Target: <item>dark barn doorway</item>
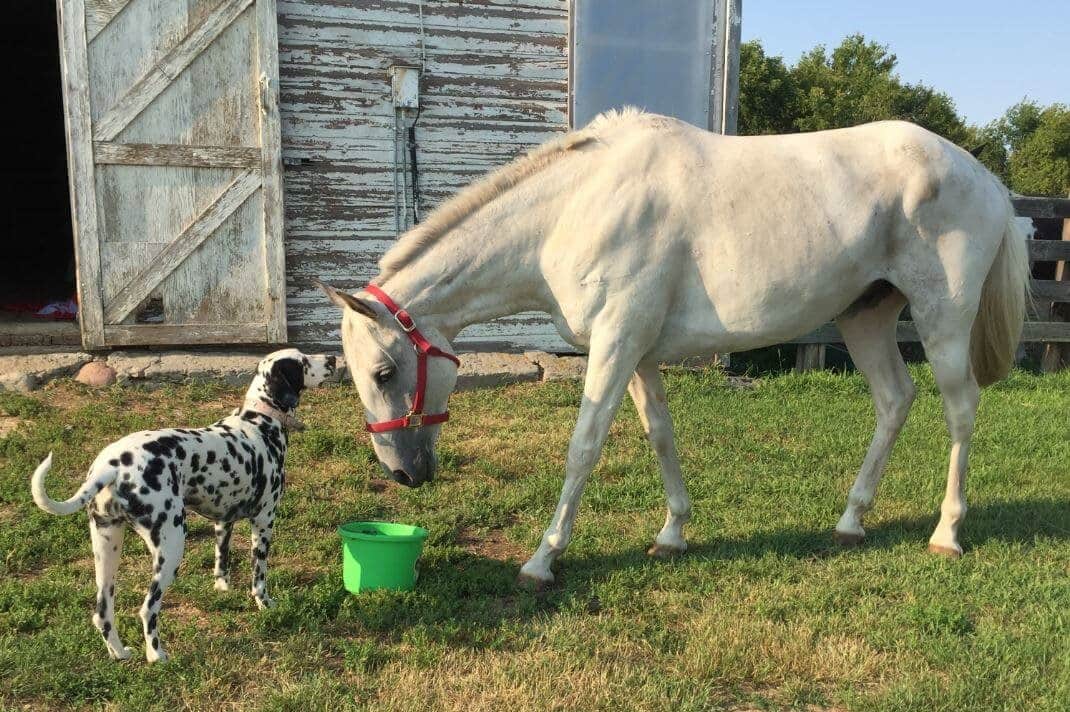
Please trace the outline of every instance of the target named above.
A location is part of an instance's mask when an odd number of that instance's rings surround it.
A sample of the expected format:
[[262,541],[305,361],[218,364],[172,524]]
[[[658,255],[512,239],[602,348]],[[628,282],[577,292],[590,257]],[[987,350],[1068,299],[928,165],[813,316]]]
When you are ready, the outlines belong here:
[[10,99],[8,118],[11,138],[4,161],[0,163],[0,179],[7,204],[0,220],[3,238],[3,255],[0,261],[0,346],[79,344],[78,327],[70,308],[75,297],[75,266],[68,179],[56,6],[48,0],[14,0],[14,6],[7,9],[8,42],[12,50],[5,74]]

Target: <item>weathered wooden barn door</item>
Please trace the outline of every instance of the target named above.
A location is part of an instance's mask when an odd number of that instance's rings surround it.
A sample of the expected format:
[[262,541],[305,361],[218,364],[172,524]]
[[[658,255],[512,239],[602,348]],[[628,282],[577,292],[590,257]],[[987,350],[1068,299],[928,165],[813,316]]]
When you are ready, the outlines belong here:
[[61,47],[83,342],[87,348],[133,344],[176,344],[286,341],[286,330],[280,145],[278,108],[276,0],[58,0]]

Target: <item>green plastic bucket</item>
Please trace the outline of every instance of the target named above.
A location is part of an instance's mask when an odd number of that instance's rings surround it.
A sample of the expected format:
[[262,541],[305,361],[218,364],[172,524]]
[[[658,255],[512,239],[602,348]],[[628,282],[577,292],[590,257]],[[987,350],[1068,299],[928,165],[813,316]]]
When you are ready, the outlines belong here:
[[428,531],[418,526],[383,522],[350,522],[339,527],[338,532],[343,541],[343,580],[345,588],[352,593],[377,589],[412,590],[418,577],[417,565]]

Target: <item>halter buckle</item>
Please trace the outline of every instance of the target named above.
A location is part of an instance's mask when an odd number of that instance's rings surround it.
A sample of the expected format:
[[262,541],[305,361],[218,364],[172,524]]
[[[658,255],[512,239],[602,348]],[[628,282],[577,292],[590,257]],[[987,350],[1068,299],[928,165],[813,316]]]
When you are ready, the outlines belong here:
[[423,413],[414,413],[410,412],[406,417],[406,427],[411,428],[417,428],[422,427],[424,415]]
[[404,310],[399,310],[394,314],[394,318],[405,333],[409,333],[415,330],[416,326],[414,321],[408,313]]

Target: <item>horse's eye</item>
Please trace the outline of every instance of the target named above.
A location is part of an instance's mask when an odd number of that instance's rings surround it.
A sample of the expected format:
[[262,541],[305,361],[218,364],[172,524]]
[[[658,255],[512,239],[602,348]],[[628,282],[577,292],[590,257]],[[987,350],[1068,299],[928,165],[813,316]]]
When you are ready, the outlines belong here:
[[378,384],[383,384],[387,383],[394,375],[394,369],[384,369],[379,371],[375,374],[375,378]]

